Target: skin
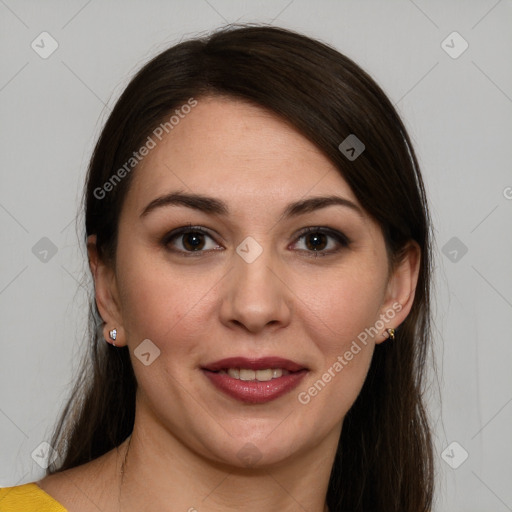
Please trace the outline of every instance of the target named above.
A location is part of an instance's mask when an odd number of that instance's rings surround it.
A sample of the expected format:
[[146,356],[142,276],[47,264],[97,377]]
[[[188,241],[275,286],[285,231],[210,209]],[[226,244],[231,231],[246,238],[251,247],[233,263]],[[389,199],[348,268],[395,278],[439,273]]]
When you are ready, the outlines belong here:
[[[116,346],[128,345],[139,387],[134,432],[124,444],[93,462],[39,481],[40,486],[73,510],[133,511],[153,508],[164,511],[298,510],[323,512],[329,476],[343,420],[364,383],[376,343],[386,342],[385,328],[401,325],[412,307],[420,259],[418,244],[411,243],[402,262],[390,274],[382,231],[362,208],[340,173],[317,148],[283,120],[265,110],[242,101],[211,97],[198,99],[198,104],[146,157],[136,171],[121,213],[115,268],[98,259],[94,236],[89,237],[88,249],[98,308],[105,323],[105,340],[110,329],[117,328]],[[267,404],[245,405],[215,389],[203,374],[200,366],[230,356],[262,357],[269,355],[290,359],[308,368],[307,374],[297,389]],[[309,389],[348,350],[356,337],[396,304],[402,309],[379,331],[327,385],[304,405],[298,401],[298,393]],[[227,216],[210,214],[182,206],[162,206],[141,217],[141,212],[155,198],[173,191],[201,194],[224,201],[230,209]],[[336,195],[352,201],[361,211],[336,204],[285,220],[281,213],[289,203],[310,197]],[[183,235],[165,246],[162,241],[168,232],[187,225],[203,226],[212,236],[203,236],[204,250],[186,258]],[[328,235],[321,250],[330,254],[321,256],[311,248],[311,235],[299,237],[301,228],[327,227],[345,234],[351,242],[345,247]],[[235,248],[249,235],[262,247],[262,254],[250,264],[238,255]],[[159,348],[161,354],[147,367],[133,353],[145,338]],[[251,466],[237,454],[249,442],[261,458]],[[129,447],[120,497],[120,468],[129,442]]]

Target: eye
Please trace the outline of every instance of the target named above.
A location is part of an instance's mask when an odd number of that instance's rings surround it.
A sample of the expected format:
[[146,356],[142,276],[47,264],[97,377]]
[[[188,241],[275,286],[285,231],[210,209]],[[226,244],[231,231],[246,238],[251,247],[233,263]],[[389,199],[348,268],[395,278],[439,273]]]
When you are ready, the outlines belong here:
[[[196,252],[198,256],[203,252],[224,249],[217,244],[207,230],[199,226],[193,226],[189,226],[176,229],[166,235],[162,241],[162,245],[173,252],[180,253],[184,256],[192,256]],[[303,240],[302,244],[303,248],[298,247],[298,250],[306,253],[310,253],[311,256],[325,256],[339,252],[343,248],[349,246],[350,241],[343,233],[329,228],[321,227],[308,227],[301,231],[296,242],[292,245],[300,245],[299,241]]]
[[220,247],[213,239],[206,230],[199,226],[188,226],[186,227],[177,229],[166,235],[162,241],[162,244],[174,252],[182,253],[187,256],[192,255],[185,253],[204,252],[210,250],[218,250]]
[[350,242],[348,238],[341,232],[327,228],[317,227],[308,227],[301,232],[297,240],[299,241],[304,239],[302,246],[306,248],[299,248],[299,250],[312,253],[315,256],[323,256],[339,252],[343,248],[349,246]]

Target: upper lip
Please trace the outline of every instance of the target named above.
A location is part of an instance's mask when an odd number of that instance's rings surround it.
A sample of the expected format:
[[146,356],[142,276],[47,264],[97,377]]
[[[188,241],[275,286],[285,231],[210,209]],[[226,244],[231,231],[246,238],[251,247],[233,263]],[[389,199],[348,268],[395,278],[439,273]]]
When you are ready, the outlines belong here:
[[249,358],[243,357],[230,357],[213,362],[203,366],[203,369],[214,371],[225,370],[231,368],[237,368],[257,370],[270,369],[285,369],[291,372],[307,369],[305,367],[293,361],[278,357]]

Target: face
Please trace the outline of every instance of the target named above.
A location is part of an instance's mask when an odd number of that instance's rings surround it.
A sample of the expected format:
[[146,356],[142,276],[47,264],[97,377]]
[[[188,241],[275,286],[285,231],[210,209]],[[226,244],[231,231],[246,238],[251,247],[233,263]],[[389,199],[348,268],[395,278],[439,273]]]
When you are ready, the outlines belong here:
[[150,429],[164,430],[170,437],[204,457],[237,466],[245,466],[249,457],[261,464],[275,464],[307,452],[329,439],[337,442],[344,417],[360,391],[368,371],[375,344],[386,340],[386,328],[400,325],[410,308],[418,268],[413,252],[394,273],[389,273],[384,239],[380,228],[364,211],[338,170],[313,144],[275,115],[242,101],[214,98],[198,98],[198,103],[146,157],[136,170],[120,216],[115,269],[107,267],[92,258],[98,306],[108,328],[118,328],[117,345],[128,345],[138,384],[137,413]]

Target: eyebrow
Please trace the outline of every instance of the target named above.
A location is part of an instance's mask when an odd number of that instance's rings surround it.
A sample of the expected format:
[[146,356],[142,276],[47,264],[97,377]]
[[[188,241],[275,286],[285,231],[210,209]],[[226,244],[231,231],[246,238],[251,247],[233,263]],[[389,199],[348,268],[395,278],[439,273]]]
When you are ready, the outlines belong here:
[[[229,216],[229,208],[226,203],[218,199],[198,194],[194,194],[182,192],[174,192],[156,198],[149,203],[143,210],[139,217],[143,217],[155,210],[163,207],[174,206],[183,206],[197,210],[209,214],[213,214],[223,216]],[[294,217],[320,209],[335,205],[341,206],[349,208],[357,213],[363,218],[363,210],[353,202],[345,198],[334,195],[327,196],[317,196],[304,199],[288,204],[283,212],[284,218]]]

